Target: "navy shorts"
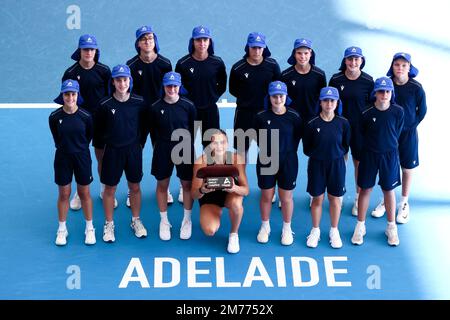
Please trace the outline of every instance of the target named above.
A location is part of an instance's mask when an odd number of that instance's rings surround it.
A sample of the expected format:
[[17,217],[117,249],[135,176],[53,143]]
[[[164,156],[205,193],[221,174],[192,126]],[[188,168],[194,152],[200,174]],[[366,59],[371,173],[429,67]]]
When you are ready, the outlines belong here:
[[413,169],[419,165],[418,146],[418,133],[416,128],[403,131],[402,132],[399,139],[399,150],[400,164],[402,168],[409,169]]
[[206,194],[201,198],[198,199],[200,207],[203,205],[208,204],[214,204],[220,207],[224,207],[225,205],[226,198],[229,193],[223,191],[217,190],[219,191],[214,191]]
[[279,188],[286,190],[293,190],[296,185],[296,181],[298,173],[298,158],[296,152],[289,152],[287,153],[281,153],[279,157],[279,166],[276,174],[272,175],[265,175],[261,173],[261,168],[268,168],[272,165],[270,163],[266,165],[261,164],[259,157],[257,162],[256,169],[258,181],[258,185],[260,189],[269,189],[273,188],[277,183]]
[[307,191],[311,196],[316,197],[322,195],[326,190],[328,194],[336,197],[340,197],[344,195],[346,191],[345,185],[346,165],[343,157],[332,160],[320,160],[309,158],[308,163],[307,174],[308,176]]
[[105,146],[102,164],[101,175],[101,182],[106,185],[110,186],[114,186],[118,184],[124,171],[128,182],[135,183],[139,183],[142,179],[143,175],[142,168],[142,148],[139,143],[136,143],[128,146],[117,148],[109,146]]
[[363,138],[358,123],[352,123],[351,126],[350,147],[353,160],[354,159],[358,161],[360,161],[362,149],[363,142]]
[[205,147],[210,143],[210,139],[209,141],[203,141],[203,133],[209,129],[213,129],[212,128],[216,129],[220,128],[220,120],[218,108],[216,104],[212,104],[214,105],[209,106],[206,108],[197,108],[196,119],[196,121],[201,121],[202,125],[202,133],[201,131],[202,137],[201,135],[202,143],[203,147]]
[[390,191],[401,185],[400,174],[400,166],[399,162],[398,151],[396,150],[384,153],[375,153],[364,149],[361,155],[360,164],[358,168],[358,178],[357,182],[358,186],[365,190],[371,188],[375,185],[377,173],[379,176],[379,181],[378,183],[384,191]]
[[[241,129],[245,132],[249,129],[255,129],[256,124],[255,120],[258,110],[248,110],[236,109],[235,113],[234,122],[234,130]],[[245,137],[244,147],[247,152],[252,141],[257,139],[256,134],[255,130],[255,137]],[[245,150],[238,150],[239,145],[237,137],[235,135],[234,140],[234,147],[239,153]]]
[[189,155],[189,159],[184,163],[177,164],[175,165],[171,157],[171,153],[173,148],[176,144],[167,142],[157,142],[154,147],[151,170],[151,174],[158,180],[163,180],[172,176],[173,169],[176,165],[177,177],[182,180],[191,181],[193,176],[193,166],[194,152],[193,145],[191,145],[191,155]]
[[72,181],[72,176],[75,176],[75,180],[77,184],[82,185],[89,185],[93,181],[92,172],[92,162],[90,153],[89,149],[82,152],[70,154],[66,154],[57,150],[56,149],[54,161],[55,183],[60,186],[64,186],[70,184]]

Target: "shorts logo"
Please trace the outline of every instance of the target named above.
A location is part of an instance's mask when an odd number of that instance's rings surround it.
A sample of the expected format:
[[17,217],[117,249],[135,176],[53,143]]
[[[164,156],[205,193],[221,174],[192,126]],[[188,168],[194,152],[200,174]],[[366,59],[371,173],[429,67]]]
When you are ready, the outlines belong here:
[[77,74],[77,79],[80,80],[80,76],[78,75]]
[[295,180],[293,183],[294,187],[296,184]]
[[374,118],[376,117],[372,118],[373,122],[376,122],[376,118]]
[[317,132],[320,132],[321,129],[320,128],[316,128]]
[[194,68],[191,68],[189,69],[191,73],[194,73]]
[[141,76],[143,72],[142,70],[138,70],[138,74]]
[[161,114],[164,114],[164,110],[161,110]]
[[344,89],[344,85],[343,86],[342,84],[340,88],[342,92]]
[[111,109],[112,114],[114,115],[116,110],[115,109]]
[[249,73],[244,73],[244,75],[247,79],[249,77]]
[[267,120],[268,125],[270,125],[271,121],[272,120]]
[[416,164],[416,160],[414,160],[413,163],[414,166]]
[[293,80],[292,81],[293,86],[295,86],[296,82],[297,81]]
[[398,181],[396,181],[391,185],[394,186],[399,183],[398,182]]
[[61,119],[59,119],[59,123],[61,124],[63,120]]

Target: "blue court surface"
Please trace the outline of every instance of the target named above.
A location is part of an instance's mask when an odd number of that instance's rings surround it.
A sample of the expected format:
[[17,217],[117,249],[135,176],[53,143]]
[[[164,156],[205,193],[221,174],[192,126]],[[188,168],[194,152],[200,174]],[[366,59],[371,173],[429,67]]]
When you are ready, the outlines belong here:
[[[446,14],[450,8],[448,2],[430,1],[427,7],[408,1],[381,1],[366,3],[358,1],[192,1],[137,1],[60,1],[42,2],[5,0],[0,10],[0,57],[3,72],[0,78],[0,232],[0,299],[147,299],[151,300],[186,299],[275,299],[294,300],[317,299],[450,299],[450,179],[448,141],[450,136],[447,75],[450,68],[450,26]],[[233,256],[225,252],[230,224],[225,209],[221,228],[212,239],[200,231],[197,202],[193,210],[193,237],[187,241],[177,238],[183,214],[182,204],[176,203],[169,207],[169,218],[172,224],[172,240],[163,243],[158,236],[159,216],[155,193],[155,179],[150,175],[151,147],[148,143],[144,151],[143,203],[141,217],[150,234],[146,239],[136,239],[130,227],[131,212],[125,205],[127,187],[123,176],[117,192],[119,207],[115,210],[116,242],[108,245],[101,240],[104,217],[99,192],[99,178],[95,172],[92,187],[97,244],[90,247],[84,245],[84,220],[81,212],[68,212],[68,246],[58,248],[54,243],[57,226],[57,188],[53,181],[54,146],[48,126],[48,117],[54,106],[50,104],[58,92],[62,74],[73,62],[69,59],[82,33],[96,34],[101,50],[101,61],[110,66],[123,62],[134,56],[134,31],[143,24],[151,24],[157,33],[162,54],[171,59],[173,65],[185,54],[192,28],[202,23],[212,30],[217,55],[223,57],[229,75],[230,66],[242,57],[247,33],[258,30],[266,34],[271,52],[284,71],[295,38],[306,37],[313,40],[317,65],[325,71],[328,79],[337,71],[344,49],[352,44],[362,47],[366,57],[365,71],[377,78],[386,73],[393,54],[398,51],[411,52],[415,66],[421,70],[417,80],[422,83],[427,94],[428,114],[419,128],[421,164],[415,173],[410,199],[411,219],[407,225],[399,225],[400,247],[388,247],[384,232],[387,218],[367,218],[367,233],[363,246],[353,246],[350,240],[356,221],[351,212],[355,192],[352,163],[348,162],[347,187],[340,225],[343,249],[332,249],[328,243],[329,217],[326,203],[321,224],[322,238],[317,249],[307,248],[306,241],[311,225],[306,186],[306,158],[299,149],[300,169],[294,199],[294,244],[286,248],[280,244],[282,219],[277,205],[273,204],[270,242],[264,245],[257,243],[256,236],[260,225],[259,196],[254,163],[247,166],[251,190],[244,202],[244,218],[239,232],[241,251]],[[221,111],[221,124],[224,129],[231,129],[235,109],[225,106]],[[371,197],[370,210],[378,203],[382,192],[376,187]],[[177,197],[179,185],[174,174],[169,188]],[[221,97],[233,103],[234,98],[227,92]],[[255,149],[253,145],[249,158],[255,160]]]

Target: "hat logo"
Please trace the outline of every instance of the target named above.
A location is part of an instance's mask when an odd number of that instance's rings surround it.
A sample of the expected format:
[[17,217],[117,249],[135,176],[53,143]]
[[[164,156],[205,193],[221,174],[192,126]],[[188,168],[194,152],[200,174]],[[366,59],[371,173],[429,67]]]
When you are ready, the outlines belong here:
[[191,73],[194,73],[194,68],[191,68],[189,69]]
[[405,57],[406,56],[405,53],[401,53],[401,56]]
[[267,120],[268,125],[270,125],[271,121],[272,120]]
[[67,86],[71,87],[72,86],[72,82],[69,81],[67,84]]
[[320,128],[316,128],[317,132],[320,132]]
[[308,42],[305,40],[306,39],[302,40],[302,42],[300,43],[305,44]]
[[332,95],[332,93],[331,89],[329,89],[326,94],[328,95]]
[[353,47],[351,51],[352,52],[356,52],[356,48]]
[[87,40],[87,42],[92,42],[92,40],[90,36]]
[[261,40],[260,36],[257,36],[256,39],[256,41],[261,42]]
[[141,28],[141,31],[147,31],[147,28],[145,26]]
[[124,68],[122,67],[120,67],[119,72],[124,72]]
[[116,110],[115,109],[111,109],[112,114],[114,115]]
[[205,32],[204,28],[201,28],[200,33],[205,33]]
[[281,85],[279,84],[277,84],[276,88],[279,89],[281,89]]
[[63,120],[61,119],[59,119],[59,123],[61,124]]
[[161,110],[161,114],[164,114],[164,110]]
[[292,80],[292,83],[294,87],[296,83],[296,80]]
[[170,76],[170,80],[175,80],[175,78],[173,74]]
[[386,81],[384,79],[381,83],[381,85],[386,85]]
[[376,117],[372,118],[373,122],[376,122],[376,118],[374,118]]
[[142,75],[143,71],[142,70],[138,70],[138,74],[141,75]]
[[246,73],[244,75],[247,79],[249,75],[249,73]]

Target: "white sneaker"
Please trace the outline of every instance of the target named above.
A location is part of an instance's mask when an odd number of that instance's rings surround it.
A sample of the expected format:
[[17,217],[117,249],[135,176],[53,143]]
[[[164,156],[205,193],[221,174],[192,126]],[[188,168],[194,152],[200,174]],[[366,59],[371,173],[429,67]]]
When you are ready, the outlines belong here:
[[408,203],[406,202],[402,203],[400,203],[398,207],[398,213],[396,219],[397,223],[402,224],[404,224],[408,222],[410,217],[410,208]]
[[126,202],[126,205],[129,209],[131,207],[130,198],[130,193],[128,190]]
[[272,199],[272,203],[275,203],[277,198],[276,195],[276,194],[275,192]]
[[180,230],[180,239],[185,240],[187,240],[191,238],[192,232],[192,223],[191,219],[183,219],[182,224]]
[[339,231],[336,227],[336,229],[330,229],[329,236],[330,240],[330,244],[332,248],[340,248],[343,246]]
[[[114,198],[114,208],[115,210],[118,206],[118,202],[116,198]],[[99,197],[103,200],[103,192],[101,192]]]
[[320,229],[318,228],[312,228],[310,233],[307,237],[307,246],[312,248],[316,248],[318,245],[319,240],[320,242]]
[[392,246],[398,246],[400,242],[399,239],[398,235],[397,226],[396,225],[392,226],[390,226],[388,225],[385,231],[385,235],[387,236],[388,240],[388,244]]
[[94,245],[96,242],[95,231],[94,227],[93,229],[86,229],[85,232],[85,244],[88,245]]
[[353,216],[358,216],[358,201],[359,200],[355,199],[352,209],[352,212],[351,212]]
[[73,197],[70,202],[70,207],[71,209],[77,211],[75,210],[80,210],[82,206],[81,205],[81,199],[79,197],[77,192],[76,191]]
[[169,222],[162,221],[160,222],[159,231],[159,235],[161,240],[165,241],[169,241],[171,238],[171,233],[170,228],[172,227],[170,223]]
[[372,217],[378,218],[382,217],[385,213],[386,209],[385,210],[384,200],[382,199],[381,201],[371,213]]
[[114,224],[111,222],[105,222],[103,232],[103,240],[104,242],[108,242],[110,243],[115,242],[114,228],[115,228]]
[[58,230],[57,232],[57,236],[55,242],[55,244],[59,246],[63,246],[67,244],[67,241],[68,233],[67,229],[63,230]]
[[287,246],[291,245],[292,244],[294,239],[293,238],[293,234],[292,230],[285,230],[283,227],[282,231],[281,240],[281,244]]
[[[180,188],[178,198],[178,202],[183,203],[183,189],[181,185]],[[172,201],[173,203],[173,200]]]
[[172,204],[174,202],[173,197],[173,196],[168,188],[167,195],[167,204]]
[[130,225],[134,232],[136,237],[139,238],[146,237],[147,235],[147,231],[142,222],[140,219],[136,219],[136,220],[131,222],[131,225]]
[[351,239],[351,242],[356,245],[362,245],[363,243],[363,237],[365,236],[366,232],[366,230],[365,225],[362,225],[358,223],[357,224],[355,228],[354,233]]
[[235,254],[233,253],[238,253],[240,250],[239,241],[239,237],[237,233],[230,233],[229,236],[229,240],[227,250],[230,253]]
[[267,243],[269,240],[270,230],[267,230],[267,228],[261,225],[260,229],[257,236],[257,241],[260,243]]

